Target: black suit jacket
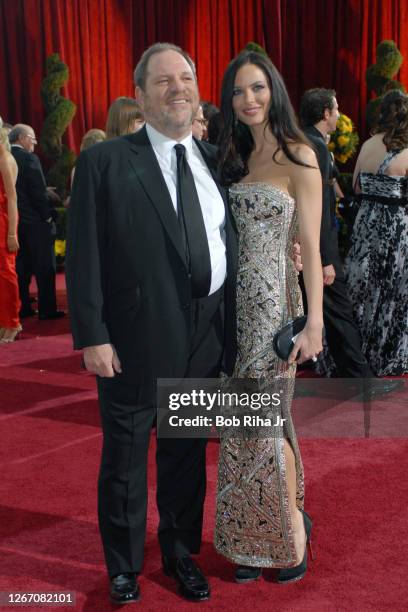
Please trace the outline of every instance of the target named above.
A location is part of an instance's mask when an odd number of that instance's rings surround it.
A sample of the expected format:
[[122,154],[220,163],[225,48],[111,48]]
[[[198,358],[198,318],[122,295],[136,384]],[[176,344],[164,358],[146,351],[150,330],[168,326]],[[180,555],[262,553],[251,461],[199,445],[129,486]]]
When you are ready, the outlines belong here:
[[[177,217],[166,184],[147,135],[143,127],[139,132],[94,146],[81,153],[77,161],[69,211],[66,264],[69,306],[75,349],[111,342],[116,348],[122,364],[123,376],[134,382],[150,381],[158,377],[182,377],[186,369],[189,352],[193,318],[190,287]],[[225,367],[230,373],[235,359],[235,291],[237,244],[224,192],[220,189],[226,206],[227,278],[225,297],[225,326],[226,340]],[[215,147],[196,141],[214,179],[216,174]]]
[[323,267],[332,264],[337,269],[341,266],[338,249],[338,240],[337,229],[334,222],[336,201],[334,189],[332,184],[333,174],[333,166],[330,154],[324,138],[320,131],[313,126],[304,129],[304,131],[307,137],[312,144],[316,153],[323,183],[323,199],[320,244],[321,257]]
[[17,163],[18,169],[18,174],[16,184],[17,200],[20,223],[29,223],[44,222],[51,217],[55,218],[55,211],[50,204],[47,194],[46,188],[46,184],[39,158],[35,155],[18,146],[12,146],[11,151]]

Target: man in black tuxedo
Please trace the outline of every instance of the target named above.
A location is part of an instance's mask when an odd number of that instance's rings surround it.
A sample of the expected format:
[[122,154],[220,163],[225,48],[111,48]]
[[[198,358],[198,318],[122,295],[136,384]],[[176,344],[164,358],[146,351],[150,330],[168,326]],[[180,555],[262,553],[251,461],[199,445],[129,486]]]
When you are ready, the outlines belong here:
[[57,310],[55,279],[56,270],[54,248],[56,211],[50,204],[40,160],[34,153],[34,147],[37,142],[34,130],[30,125],[18,124],[13,127],[9,135],[11,146],[11,151],[17,163],[18,171],[16,186],[19,217],[18,234],[20,247],[16,262],[16,269],[18,276],[21,305],[20,317],[25,317],[35,315],[30,303],[29,288],[32,274],[34,274],[38,290],[38,312],[40,320],[61,318],[65,313]]
[[[155,418],[156,378],[217,377],[223,359],[225,369],[231,373],[235,357],[235,315],[236,237],[230,220],[223,190],[216,183],[215,148],[192,138],[191,127],[200,102],[194,65],[190,57],[173,44],[159,43],[147,49],[135,70],[136,93],[147,123],[139,132],[94,146],[81,154],[77,162],[69,212],[66,267],[69,304],[75,349],[83,349],[86,368],[96,374],[104,438],[98,490],[100,529],[111,586],[111,599],[116,603],[126,603],[139,598],[137,577],[142,568],[146,521],[147,484],[146,465],[150,434]],[[157,439],[159,535],[164,571],[176,579],[181,593],[189,599],[197,601],[209,598],[209,584],[190,555],[200,551],[205,489],[205,440]]]
[[[353,318],[352,304],[349,299],[345,277],[338,249],[338,238],[335,220],[336,194],[335,196],[333,164],[326,142],[327,136],[335,131],[339,114],[335,91],[331,89],[315,88],[306,91],[302,96],[300,108],[300,120],[306,135],[314,147],[323,181],[323,201],[320,246],[322,262],[324,290],[323,297],[323,312],[327,343],[340,377],[349,378],[376,378],[362,352],[360,332]],[[370,394],[373,396],[392,391],[398,387],[398,381],[371,381]],[[306,295],[303,290],[304,301],[306,305]]]

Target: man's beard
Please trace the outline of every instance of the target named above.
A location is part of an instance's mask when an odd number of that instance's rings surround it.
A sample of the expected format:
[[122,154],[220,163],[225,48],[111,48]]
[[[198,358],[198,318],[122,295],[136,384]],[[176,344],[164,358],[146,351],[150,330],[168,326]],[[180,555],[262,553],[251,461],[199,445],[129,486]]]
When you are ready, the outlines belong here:
[[145,101],[144,108],[145,116],[148,123],[149,123],[149,117],[153,120],[153,122],[165,129],[174,130],[178,130],[189,127],[192,127],[193,120],[198,110],[199,102],[197,102],[197,109],[191,108],[191,113],[187,113],[184,117],[178,117],[165,111],[160,111],[160,113],[152,113],[150,104]]
[[175,117],[170,114],[162,112],[161,115],[161,120],[162,124],[169,128],[178,129],[185,128],[191,126],[195,115],[195,113],[191,112],[191,115],[186,115],[185,119]]

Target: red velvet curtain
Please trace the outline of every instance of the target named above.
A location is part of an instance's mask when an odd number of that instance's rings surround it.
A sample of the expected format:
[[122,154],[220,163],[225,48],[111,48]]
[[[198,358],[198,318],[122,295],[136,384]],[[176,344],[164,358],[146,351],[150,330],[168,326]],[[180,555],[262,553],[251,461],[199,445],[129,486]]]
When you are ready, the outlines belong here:
[[[104,127],[107,107],[119,95],[133,95],[132,71],[141,53],[149,45],[158,41],[174,42],[189,51],[196,61],[202,98],[218,102],[222,76],[228,61],[252,39],[264,46],[284,76],[293,101],[296,107],[303,90],[315,86],[333,87],[337,90],[340,107],[357,123],[360,134],[365,130],[365,108],[368,97],[364,79],[366,67],[374,61],[376,45],[383,39],[394,39],[403,55],[408,56],[408,36],[403,36],[408,26],[408,2],[404,0],[0,0],[0,115],[12,124],[18,121],[32,124],[38,132],[44,119],[39,87],[45,72],[45,59],[51,52],[58,52],[70,68],[70,79],[63,93],[77,104],[77,114],[67,133],[67,142],[77,149],[83,132],[92,127]],[[408,86],[408,65],[406,61],[399,74],[400,80]]]

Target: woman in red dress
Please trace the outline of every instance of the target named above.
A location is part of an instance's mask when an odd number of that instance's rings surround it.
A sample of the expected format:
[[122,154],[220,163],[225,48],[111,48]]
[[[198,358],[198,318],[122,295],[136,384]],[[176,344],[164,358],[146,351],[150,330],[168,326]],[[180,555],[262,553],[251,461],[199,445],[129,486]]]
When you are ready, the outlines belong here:
[[4,344],[13,342],[21,330],[19,315],[20,304],[17,277],[15,267],[16,254],[19,247],[18,243],[17,232],[18,215],[17,210],[17,199],[15,187],[17,175],[17,165],[9,150],[7,132],[2,127],[2,123],[0,118],[0,343]]

